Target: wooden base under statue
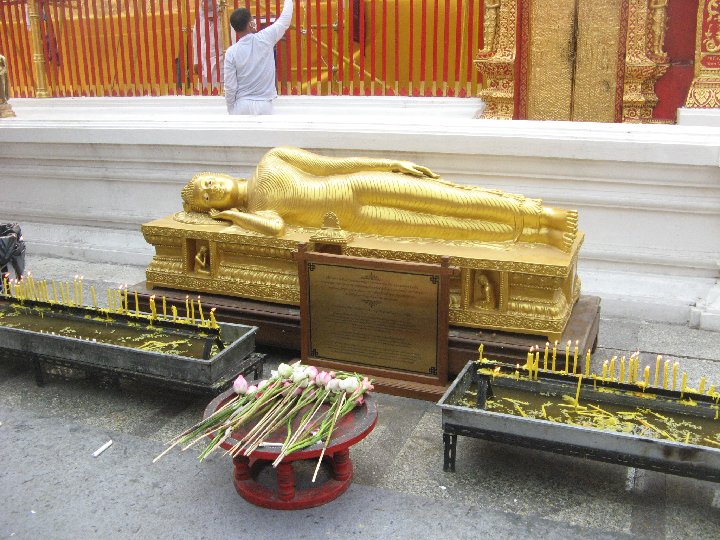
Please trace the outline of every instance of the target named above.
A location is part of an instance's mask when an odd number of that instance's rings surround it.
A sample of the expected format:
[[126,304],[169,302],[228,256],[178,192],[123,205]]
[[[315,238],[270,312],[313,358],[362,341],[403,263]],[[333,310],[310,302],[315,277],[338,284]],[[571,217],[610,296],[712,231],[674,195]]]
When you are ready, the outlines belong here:
[[[277,347],[299,352],[301,340],[300,323],[300,312],[299,307],[236,298],[218,295],[202,294],[203,311],[207,313],[209,309],[215,308],[218,321],[257,326],[256,345]],[[450,379],[454,378],[469,360],[477,359],[479,345],[484,343],[484,356],[507,362],[524,364],[530,347],[534,345],[544,347],[545,339],[539,336],[498,331],[455,327],[450,327],[448,335],[449,344],[448,371]],[[592,296],[581,296],[573,308],[560,342],[562,344],[571,339],[574,348],[577,339],[579,351],[594,350],[597,343],[600,314],[600,298]],[[444,394],[445,387],[384,378],[376,378],[376,388],[380,391],[395,395],[436,401]],[[138,291],[141,309],[147,310],[150,295],[166,298],[168,312],[175,305],[180,313],[184,313],[187,292],[162,288],[148,289],[144,281],[129,288]],[[563,354],[559,354],[559,366],[564,366],[562,362]],[[558,349],[564,351],[564,347],[559,344]]]

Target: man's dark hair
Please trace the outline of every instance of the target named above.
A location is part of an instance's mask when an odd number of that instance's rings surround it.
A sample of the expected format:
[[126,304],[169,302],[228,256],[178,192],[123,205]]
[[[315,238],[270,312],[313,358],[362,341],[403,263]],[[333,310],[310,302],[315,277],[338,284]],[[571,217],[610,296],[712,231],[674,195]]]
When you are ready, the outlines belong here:
[[230,19],[230,23],[233,29],[237,32],[242,32],[246,30],[249,22],[251,18],[251,12],[246,8],[238,8],[231,13]]

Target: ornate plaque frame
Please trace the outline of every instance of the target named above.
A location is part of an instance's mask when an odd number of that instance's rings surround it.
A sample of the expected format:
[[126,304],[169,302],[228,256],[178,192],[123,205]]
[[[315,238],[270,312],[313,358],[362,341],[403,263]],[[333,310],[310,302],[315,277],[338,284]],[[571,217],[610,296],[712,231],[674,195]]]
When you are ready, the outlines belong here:
[[[403,395],[413,395],[413,384],[445,387],[448,379],[449,278],[457,271],[449,267],[449,258],[445,257],[440,265],[355,257],[306,251],[303,244],[295,254],[298,265],[300,296],[301,356],[303,361],[316,366],[339,370],[358,371],[374,378],[384,390]],[[346,328],[363,329],[364,335],[337,335]],[[393,333],[402,337],[396,344]],[[431,323],[434,334],[428,331]],[[401,336],[406,328],[407,336]]]

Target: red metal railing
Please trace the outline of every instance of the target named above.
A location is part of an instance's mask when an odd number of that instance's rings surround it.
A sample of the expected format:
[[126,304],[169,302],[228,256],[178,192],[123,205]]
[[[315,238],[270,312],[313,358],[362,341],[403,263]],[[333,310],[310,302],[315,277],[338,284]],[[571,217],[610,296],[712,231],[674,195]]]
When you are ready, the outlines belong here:
[[[296,0],[293,24],[276,48],[278,90],[280,94],[470,96],[478,94],[480,77],[471,61],[481,43],[483,0]],[[34,0],[48,92],[53,96],[123,96],[184,94],[218,95],[222,87],[222,35],[216,0]],[[36,89],[28,0],[0,0],[0,51],[8,60],[13,96],[32,97]],[[235,0],[230,8],[247,7],[255,14],[259,29],[271,23],[281,12],[282,0]],[[228,28],[232,40],[235,34]]]

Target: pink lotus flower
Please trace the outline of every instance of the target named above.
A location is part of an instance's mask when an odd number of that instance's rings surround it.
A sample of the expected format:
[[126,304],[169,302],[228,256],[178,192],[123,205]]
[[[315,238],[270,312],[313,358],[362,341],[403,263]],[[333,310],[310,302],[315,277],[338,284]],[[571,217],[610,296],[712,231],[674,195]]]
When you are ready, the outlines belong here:
[[247,395],[251,395],[255,394],[258,390],[257,386],[253,385],[252,385],[248,387],[246,393]]
[[233,388],[236,394],[241,395],[246,395],[248,388],[248,383],[244,377],[240,374],[235,380],[233,384]]
[[313,380],[317,378],[318,373],[318,369],[314,366],[310,366],[305,369],[305,373],[309,379]]
[[328,372],[322,371],[317,374],[315,378],[315,384],[318,386],[322,387],[326,387],[328,383],[332,378]]
[[362,381],[362,385],[363,391],[370,391],[374,390],[374,386],[371,384],[370,380],[366,377],[364,377]]

